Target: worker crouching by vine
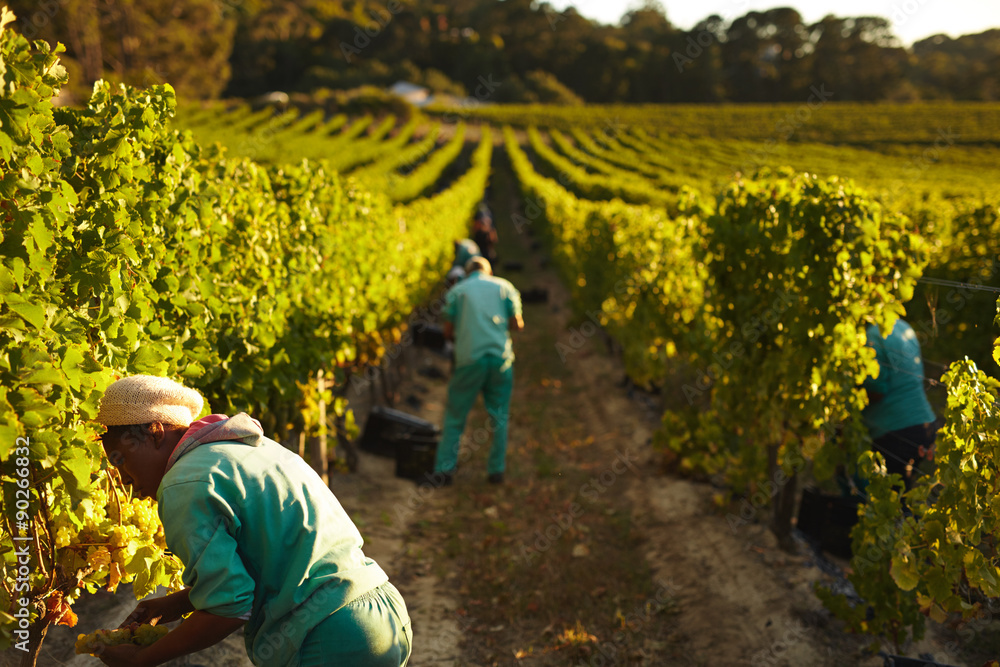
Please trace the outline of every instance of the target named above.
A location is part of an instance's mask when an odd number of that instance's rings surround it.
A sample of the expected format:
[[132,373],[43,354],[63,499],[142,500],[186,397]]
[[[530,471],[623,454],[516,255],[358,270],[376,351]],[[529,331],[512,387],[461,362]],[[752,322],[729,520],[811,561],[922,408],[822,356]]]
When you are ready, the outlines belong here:
[[863,420],[868,429],[873,442],[872,448],[884,457],[888,474],[900,474],[908,491],[920,474],[920,465],[923,460],[932,460],[936,435],[939,425],[925,393],[924,385],[925,379],[920,345],[916,334],[911,326],[901,318],[896,320],[892,332],[884,339],[877,325],[869,325],[866,331],[869,346],[875,348],[879,371],[878,377],[868,377],[863,384],[869,398],[869,404],[862,413]]
[[322,665],[400,667],[409,659],[412,633],[405,603],[378,564],[363,554],[361,534],[325,483],[301,458],[265,436],[259,423],[243,412],[233,417],[213,414],[198,420],[204,402],[198,392],[165,378],[140,375],[117,380],[105,393],[97,420],[108,427],[102,438],[106,454],[138,496],[155,497],[168,548],[184,562],[184,590],[165,597],[141,601],[124,623],[167,623],[191,614],[176,628],[147,648],[127,645],[107,647],[100,657],[108,666],[154,666],[215,644],[243,626],[247,651],[254,664],[272,667],[310,667]]

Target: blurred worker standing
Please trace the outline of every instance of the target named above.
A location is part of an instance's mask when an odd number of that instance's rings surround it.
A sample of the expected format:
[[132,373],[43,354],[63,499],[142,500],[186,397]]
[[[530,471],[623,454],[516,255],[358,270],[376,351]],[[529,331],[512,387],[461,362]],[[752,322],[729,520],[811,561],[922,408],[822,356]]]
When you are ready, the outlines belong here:
[[488,480],[496,485],[504,482],[510,397],[512,393],[514,356],[510,331],[521,331],[524,327],[520,295],[509,281],[493,276],[490,263],[482,257],[473,257],[466,265],[467,277],[449,290],[445,298],[445,336],[455,341],[455,369],[450,381],[441,442],[437,452],[435,471],[442,485],[450,485],[457,467],[460,441],[469,411],[481,391],[490,418],[489,425],[493,432],[493,442],[488,461]]
[[453,270],[457,268],[464,271],[468,261],[474,257],[479,257],[483,255],[477,243],[470,239],[455,240],[455,256],[451,268]]
[[493,222],[492,214],[488,206],[483,202],[479,206],[475,215],[473,225],[473,234],[472,239],[479,247],[482,256],[486,258],[491,264],[491,266],[496,266],[497,258],[496,246],[498,238],[495,226]]
[[924,390],[924,373],[920,345],[916,334],[910,325],[902,319],[898,319],[890,335],[884,339],[877,325],[870,325],[867,329],[868,344],[875,349],[880,370],[877,378],[867,378],[863,385],[869,397],[869,404],[861,414],[872,438],[874,450],[879,452],[885,457],[887,472],[901,475],[908,490],[917,476],[913,472],[923,458],[932,459],[937,428],[934,414]]

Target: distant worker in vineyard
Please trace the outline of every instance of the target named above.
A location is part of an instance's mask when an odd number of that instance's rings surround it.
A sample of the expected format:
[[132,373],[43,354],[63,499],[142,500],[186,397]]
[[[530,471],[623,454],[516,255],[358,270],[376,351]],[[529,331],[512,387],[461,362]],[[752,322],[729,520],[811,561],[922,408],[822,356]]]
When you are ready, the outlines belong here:
[[464,279],[466,276],[464,268],[456,266],[453,266],[446,276],[446,288],[449,288]]
[[510,401],[513,387],[513,369],[514,355],[510,333],[524,328],[520,295],[510,282],[492,275],[491,264],[483,257],[474,257],[466,265],[467,277],[449,290],[445,298],[445,336],[455,342],[455,369],[450,381],[442,437],[436,456],[435,473],[440,485],[450,485],[457,468],[460,441],[468,414],[479,394],[483,395],[493,437],[487,468],[489,483],[499,484],[504,482]]
[[121,645],[106,648],[100,657],[107,666],[155,665],[207,648],[244,625],[247,651],[254,664],[271,667],[336,665],[400,667],[408,662],[412,633],[405,603],[378,564],[364,555],[358,530],[325,483],[301,458],[265,436],[259,423],[243,412],[235,416],[211,415],[197,420],[204,402],[198,392],[165,378],[140,375],[114,381],[104,394],[97,421],[108,427],[101,439],[109,459],[138,497],[155,497],[167,546],[184,564],[184,590],[161,598],[141,601],[124,623],[169,623],[191,614],[182,624],[148,647]]
[[451,268],[454,269],[458,268],[464,271],[469,260],[475,257],[481,257],[482,253],[480,247],[472,239],[463,239],[455,242],[455,256]]
[[868,377],[863,384],[869,399],[869,404],[861,414],[873,441],[873,448],[885,457],[887,472],[901,475],[908,490],[919,474],[916,469],[923,459],[932,459],[936,434],[935,415],[924,390],[924,372],[920,345],[916,334],[910,325],[900,318],[896,322],[890,335],[884,339],[877,325],[869,325],[866,331],[869,345],[875,349],[880,370],[877,378]]
[[472,240],[479,246],[482,256],[488,260],[492,266],[496,266],[497,260],[496,246],[498,238],[491,211],[484,201],[477,208],[474,218]]

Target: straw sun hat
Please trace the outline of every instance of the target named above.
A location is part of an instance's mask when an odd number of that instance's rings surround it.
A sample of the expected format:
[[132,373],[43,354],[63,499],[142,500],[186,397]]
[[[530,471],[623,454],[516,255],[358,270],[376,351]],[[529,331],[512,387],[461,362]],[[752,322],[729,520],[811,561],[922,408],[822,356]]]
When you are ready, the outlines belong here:
[[196,420],[204,404],[202,396],[196,391],[167,378],[144,375],[135,375],[118,380],[111,384],[104,393],[96,421],[106,426],[145,424],[156,422],[165,424],[185,426]]

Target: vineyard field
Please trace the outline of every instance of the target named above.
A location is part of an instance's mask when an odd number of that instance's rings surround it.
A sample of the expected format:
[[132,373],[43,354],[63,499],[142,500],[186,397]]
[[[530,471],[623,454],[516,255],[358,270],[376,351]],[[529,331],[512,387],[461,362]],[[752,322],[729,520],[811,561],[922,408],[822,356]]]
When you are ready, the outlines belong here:
[[[425,642],[414,659],[467,664],[595,664],[736,664],[769,661],[781,636],[747,616],[720,630],[715,614],[743,609],[790,623],[804,604],[811,637],[789,642],[789,655],[816,665],[874,664],[873,644],[888,652],[947,646],[954,660],[985,658],[982,638],[1000,634],[987,616],[1000,605],[1000,380],[1000,104],[858,104],[820,95],[815,104],[716,106],[410,106],[400,101],[361,107],[180,100],[169,83],[141,88],[99,81],[84,108],[52,104],[68,77],[57,51],[19,35],[6,8],[0,16],[0,525],[0,648],[24,665],[45,664],[44,637],[77,625],[77,612],[128,583],[136,598],[180,587],[183,564],[170,552],[153,500],[138,499],[107,459],[94,418],[106,387],[116,378],[141,373],[177,378],[202,393],[212,413],[246,411],[258,418],[266,434],[300,454],[334,488],[412,606]],[[496,272],[539,299],[524,305],[528,331],[519,339],[509,484],[467,492],[472,473],[463,470],[454,489],[413,487],[357,448],[362,419],[375,404],[409,405],[440,424],[448,399],[449,361],[418,348],[413,328],[438,323],[455,248],[484,204],[491,206],[501,241]],[[864,327],[889,331],[899,316],[911,323],[922,347],[925,391],[942,422],[934,454],[911,489],[889,474],[860,416],[872,399],[861,383],[881,372]],[[795,508],[807,484],[831,492],[848,477],[863,485],[850,561],[827,560],[796,531]],[[477,407],[470,422],[485,423],[462,445],[481,459],[491,417]],[[85,654],[109,634],[86,622]],[[954,628],[978,628],[971,641],[955,639]],[[699,585],[719,599],[699,607]],[[143,628],[149,643],[164,631]]]

